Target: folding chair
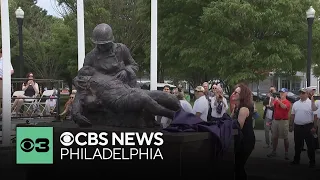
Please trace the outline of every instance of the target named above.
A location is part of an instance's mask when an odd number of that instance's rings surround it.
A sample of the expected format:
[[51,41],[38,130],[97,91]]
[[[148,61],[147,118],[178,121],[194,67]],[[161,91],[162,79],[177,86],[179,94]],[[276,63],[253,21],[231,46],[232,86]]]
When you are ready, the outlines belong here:
[[42,116],[44,112],[46,107],[46,100],[50,98],[49,97],[53,95],[55,91],[56,90],[45,90],[42,95],[38,102],[38,103],[40,107],[40,113]]
[[[23,96],[24,95],[24,91],[15,91],[12,96],[12,99],[11,106],[12,108],[14,101],[17,100],[13,97]],[[12,115],[16,114],[15,113],[16,107],[15,107],[12,112]]]
[[[37,99],[34,99],[30,97],[30,99],[24,99],[24,103],[23,106],[27,109],[23,112],[28,114],[29,110],[30,111],[32,112],[28,115],[31,116],[35,113],[37,106]],[[36,95],[35,97],[37,97]]]

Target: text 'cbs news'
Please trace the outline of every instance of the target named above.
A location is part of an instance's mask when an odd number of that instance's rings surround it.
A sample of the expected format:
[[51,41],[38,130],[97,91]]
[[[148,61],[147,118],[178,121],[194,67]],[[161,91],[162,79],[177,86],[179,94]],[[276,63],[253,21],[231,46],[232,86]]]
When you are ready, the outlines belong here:
[[162,136],[164,134],[160,132],[143,133],[133,132],[123,132],[119,133],[111,132],[113,133],[102,132],[98,133],[94,132],[80,132],[76,134],[72,134],[71,132],[63,132],[60,137],[60,142],[63,147],[60,150],[61,159],[92,160],[98,159],[103,160],[131,160],[133,159],[146,160],[163,159],[163,157],[159,147],[164,143]]

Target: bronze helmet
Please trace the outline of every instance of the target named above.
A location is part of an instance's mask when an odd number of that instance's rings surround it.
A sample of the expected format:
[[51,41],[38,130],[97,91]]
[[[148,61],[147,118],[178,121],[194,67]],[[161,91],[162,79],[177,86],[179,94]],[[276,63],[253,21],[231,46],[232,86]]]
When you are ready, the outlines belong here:
[[92,35],[92,39],[91,39],[94,44],[106,44],[114,41],[114,37],[113,34],[112,29],[108,24],[102,23],[103,24],[98,24],[94,29]]

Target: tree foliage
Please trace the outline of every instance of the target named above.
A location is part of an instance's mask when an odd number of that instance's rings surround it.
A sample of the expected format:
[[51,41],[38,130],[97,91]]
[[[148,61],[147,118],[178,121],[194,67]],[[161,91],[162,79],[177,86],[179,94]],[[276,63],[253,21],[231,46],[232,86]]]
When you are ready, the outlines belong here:
[[[158,2],[158,81],[166,79],[176,80],[187,80],[194,86],[211,79],[221,79],[231,85],[240,82],[248,82],[266,79],[270,71],[293,76],[297,71],[305,71],[307,50],[307,24],[305,11],[312,5],[316,11],[320,13],[319,2],[314,0],[305,1],[293,0],[194,0],[163,0]],[[44,10],[38,7],[30,0],[11,0],[10,5],[11,41],[14,66],[19,63],[15,57],[18,53],[17,29],[14,11],[20,5],[25,12],[24,29],[24,53],[27,64],[27,70],[33,71],[42,78],[62,78],[70,82],[77,72],[77,39],[76,0],[57,0],[63,19],[58,19],[48,15]],[[86,53],[94,47],[90,39],[93,28],[100,23],[107,23],[112,26],[116,41],[126,44],[140,66],[140,76],[149,71],[150,59],[150,22],[151,6],[150,1],[140,0],[91,0],[85,2],[85,21]],[[320,54],[317,50],[320,46],[320,24],[316,17],[313,26],[313,51],[312,58],[316,75],[320,76]]]

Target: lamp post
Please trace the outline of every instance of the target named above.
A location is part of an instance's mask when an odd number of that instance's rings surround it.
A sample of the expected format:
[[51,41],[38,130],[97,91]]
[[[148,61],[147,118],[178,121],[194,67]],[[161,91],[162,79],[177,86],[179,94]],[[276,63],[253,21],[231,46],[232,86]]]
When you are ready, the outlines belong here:
[[310,85],[311,73],[311,64],[312,46],[312,26],[314,19],[315,15],[315,11],[311,5],[310,7],[306,12],[307,19],[308,25],[308,37],[307,58],[307,74],[306,72],[307,80],[307,87],[311,86]]
[[19,75],[21,79],[24,75],[24,71],[23,73],[24,68],[24,64],[23,51],[23,39],[22,28],[24,16],[24,11],[20,8],[22,7],[18,7],[18,8],[15,12],[18,25],[18,29],[19,45],[19,61],[20,67],[19,71],[20,69]]

